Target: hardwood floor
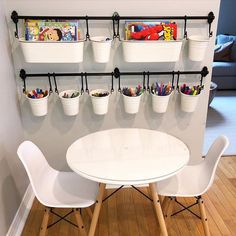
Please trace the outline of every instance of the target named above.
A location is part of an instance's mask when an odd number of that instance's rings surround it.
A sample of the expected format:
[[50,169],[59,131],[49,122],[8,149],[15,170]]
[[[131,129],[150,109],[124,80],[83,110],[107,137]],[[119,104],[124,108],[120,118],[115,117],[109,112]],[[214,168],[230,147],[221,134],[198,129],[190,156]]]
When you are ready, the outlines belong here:
[[[152,203],[136,191],[134,189],[128,188],[119,191],[105,202],[102,207],[96,232],[96,236],[155,236],[160,235],[160,229],[155,216]],[[212,236],[225,235],[236,235],[236,157],[223,157],[221,160],[217,170],[217,174],[213,185],[209,191],[203,196],[205,203],[210,231]],[[203,227],[201,221],[187,211],[184,211],[179,214],[170,218],[167,228],[169,235],[176,236],[195,236],[204,235]],[[34,203],[28,218],[22,234],[24,236],[33,236],[39,234],[39,230],[42,220],[44,207],[35,199]],[[48,229],[47,235],[52,236],[71,236],[78,235],[77,228],[64,221],[62,221]],[[193,203],[194,199],[184,198],[180,198],[179,201],[185,205],[189,205]],[[82,212],[87,230],[89,227],[89,218],[84,209]],[[66,209],[54,210],[61,214],[65,214],[70,210]],[[50,215],[49,224],[58,219],[58,217]],[[194,206],[192,209],[195,213],[199,214],[198,206]],[[67,218],[75,223],[74,215],[72,214]],[[176,204],[174,205],[174,211],[182,209]],[[141,190],[148,193],[147,188],[142,188]],[[112,190],[107,190],[108,195]]]

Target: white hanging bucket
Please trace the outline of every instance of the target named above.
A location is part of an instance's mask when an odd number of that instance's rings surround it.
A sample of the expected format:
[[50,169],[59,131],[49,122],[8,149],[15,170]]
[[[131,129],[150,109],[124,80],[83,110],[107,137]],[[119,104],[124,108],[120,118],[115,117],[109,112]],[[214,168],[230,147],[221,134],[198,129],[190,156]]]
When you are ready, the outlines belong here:
[[154,112],[161,113],[165,113],[167,109],[169,101],[169,99],[171,95],[171,93],[167,95],[163,96],[161,96],[151,93],[152,97],[152,107]]
[[[74,116],[78,114],[79,112],[79,99],[80,95],[79,95],[75,97],[71,98],[72,94],[76,94],[79,92],[76,90],[66,90],[59,93],[59,97],[61,101],[65,115],[70,116]],[[68,94],[68,98],[64,98],[63,96],[65,93]]]
[[34,116],[45,116],[47,114],[48,108],[48,99],[49,95],[46,96],[42,98],[31,98],[27,97],[29,101],[32,112]]
[[181,107],[182,111],[187,112],[194,112],[196,108],[200,95],[201,94],[195,95],[188,95],[181,92]]
[[129,96],[122,94],[123,95],[124,107],[126,113],[133,114],[138,113],[139,109],[140,102],[142,94],[138,96]]
[[195,36],[190,36],[188,39],[189,47],[188,56],[189,54],[189,59],[193,61],[202,61],[204,59],[206,51],[208,47],[209,43],[209,38],[203,36],[197,35],[193,35]]
[[94,60],[99,63],[107,63],[109,61],[110,55],[110,51],[111,47],[112,39],[102,36],[98,36],[96,37],[91,37],[92,47],[93,48]]
[[[109,98],[110,94],[107,90],[101,89],[97,89],[92,91],[91,90],[90,95],[91,99],[94,113],[98,115],[103,115],[107,113],[108,111]],[[92,96],[97,93],[108,93],[108,95],[103,97],[100,97]]]

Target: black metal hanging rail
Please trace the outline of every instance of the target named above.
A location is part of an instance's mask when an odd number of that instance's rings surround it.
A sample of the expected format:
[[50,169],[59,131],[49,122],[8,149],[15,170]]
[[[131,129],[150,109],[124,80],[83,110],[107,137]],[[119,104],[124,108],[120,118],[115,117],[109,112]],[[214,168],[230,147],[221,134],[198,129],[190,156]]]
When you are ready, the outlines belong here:
[[118,79],[118,91],[121,91],[120,84],[120,77],[123,76],[136,76],[138,75],[143,76],[143,88],[146,89],[145,82],[145,76],[148,75],[147,88],[149,88],[149,76],[152,75],[172,75],[172,87],[174,87],[174,76],[178,74],[177,83],[177,87],[178,89],[179,77],[181,75],[201,75],[201,78],[200,83],[202,87],[202,79],[207,76],[209,72],[207,66],[203,67],[201,71],[175,71],[153,72],[147,71],[139,72],[120,72],[119,68],[116,67],[113,72],[99,72],[89,73],[85,72],[75,73],[54,73],[56,72],[50,73],[33,73],[35,74],[28,73],[23,69],[20,70],[20,77],[23,81],[23,92],[27,91],[26,90],[26,78],[29,77],[49,77],[50,91],[52,91],[52,88],[50,78],[52,77],[54,78],[55,88],[55,92],[58,92],[56,80],[56,77],[75,76],[73,77],[80,76],[81,78],[81,93],[83,93],[84,89],[83,78],[85,78],[85,90],[89,93],[87,78],[87,77],[94,76],[111,76],[112,81],[111,88],[111,92],[115,91],[114,90],[113,85],[114,87],[114,80],[113,82],[114,77]]
[[120,20],[159,20],[163,19],[164,20],[168,19],[175,20],[184,20],[184,37],[187,38],[187,21],[190,20],[206,20],[209,25],[209,37],[211,37],[212,36],[211,25],[215,18],[214,13],[209,11],[208,15],[204,16],[186,16],[188,15],[182,16],[121,16],[116,12],[111,16],[57,16],[39,16],[23,15],[19,15],[16,11],[12,11],[11,18],[15,24],[16,30],[15,35],[18,39],[18,23],[19,19],[30,19],[35,20],[46,19],[53,20],[51,19],[66,20],[85,20],[86,22],[86,39],[90,39],[89,32],[89,28],[88,21],[91,20],[112,20],[113,22],[113,38],[119,38],[120,40],[119,27],[120,23],[119,25]]
[[23,81],[23,92],[27,91],[26,90],[26,78],[29,77],[48,77],[50,82],[49,81],[50,87],[50,91],[52,91],[52,88],[50,78],[53,77],[54,79],[55,88],[55,92],[58,93],[57,83],[56,81],[56,77],[67,77],[65,76],[75,77],[80,76],[81,78],[81,95],[84,91],[84,85],[83,78],[85,78],[85,91],[88,92],[89,92],[87,79],[88,76],[111,76],[112,79],[111,84],[111,92],[115,91],[114,90],[113,86],[114,84],[113,80],[114,76],[114,74],[113,72],[109,73],[108,72],[98,73],[89,73],[85,72],[75,73],[54,73],[56,72],[50,73],[33,73],[35,74],[27,73],[23,68],[22,70],[21,68],[19,76]]
[[[174,89],[174,76],[177,75],[178,75],[176,86],[178,89],[179,87],[179,76],[182,75],[201,75],[200,84],[202,87],[203,78],[206,77],[209,72],[207,66],[203,67],[201,71],[173,71],[155,72],[149,72],[151,71],[144,72],[120,72],[118,68],[115,68],[114,71],[114,77],[118,79],[118,91],[121,91],[120,84],[120,77],[122,76],[139,75],[143,75],[144,77],[144,84],[145,82],[145,77],[147,74],[147,88],[149,91],[149,76],[152,75],[172,75],[172,86]],[[145,84],[143,87],[144,87],[145,90]]]

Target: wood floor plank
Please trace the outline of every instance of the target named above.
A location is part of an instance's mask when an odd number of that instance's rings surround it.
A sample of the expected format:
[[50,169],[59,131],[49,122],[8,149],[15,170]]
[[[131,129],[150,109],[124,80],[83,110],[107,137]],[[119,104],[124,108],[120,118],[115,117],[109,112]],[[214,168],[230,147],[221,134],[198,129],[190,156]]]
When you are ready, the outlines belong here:
[[135,213],[137,221],[139,228],[139,235],[142,236],[149,235],[148,223],[147,225],[146,221],[145,212],[143,208],[143,205],[147,203],[147,199],[145,199],[142,195],[135,191],[133,194],[136,197],[132,198],[134,199],[134,203]]
[[125,194],[123,193],[126,191],[130,191],[127,189],[121,189],[117,194],[117,211],[118,219],[119,225],[118,223],[119,229],[119,235],[129,236],[129,222],[127,220],[126,210],[130,204]]
[[[121,190],[103,203],[96,232],[96,236],[155,236],[160,235],[160,228],[153,209],[153,203],[131,188]],[[214,184],[207,193],[203,195],[210,231],[212,236],[222,236],[220,235],[232,236],[236,235],[236,156],[222,158],[216,173],[216,178]],[[202,221],[185,211],[171,218],[167,229],[170,236],[204,236]],[[21,236],[38,236],[44,212],[44,207],[35,199]],[[65,222],[62,221],[49,229],[46,236],[79,236],[78,229]],[[87,231],[91,221],[83,209],[82,215]],[[178,199],[185,205],[191,204],[194,200],[186,197]],[[62,215],[69,211],[67,209],[55,209],[56,212]],[[49,224],[58,217],[51,215]],[[148,194],[148,188],[139,188],[147,194]],[[198,207],[194,206],[193,211],[199,214]],[[173,211],[181,209],[176,203]],[[68,219],[75,222],[73,213]],[[107,190],[108,195],[113,190]]]
[[[109,235],[114,236],[119,236],[118,215],[117,217],[117,196],[116,194],[112,196],[112,198],[107,200],[108,208],[108,221]],[[111,190],[107,192],[109,193],[113,192]]]

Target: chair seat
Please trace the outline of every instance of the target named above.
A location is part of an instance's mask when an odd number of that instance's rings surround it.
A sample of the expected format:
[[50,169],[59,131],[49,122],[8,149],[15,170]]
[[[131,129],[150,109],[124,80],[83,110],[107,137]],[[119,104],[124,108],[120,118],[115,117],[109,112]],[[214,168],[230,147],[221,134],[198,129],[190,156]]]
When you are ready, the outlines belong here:
[[205,169],[204,171],[204,166],[203,164],[199,164],[197,165],[189,165],[185,167],[176,175],[172,177],[162,181],[159,181],[157,184],[158,194],[161,195],[165,196],[186,197],[193,197],[202,195],[207,185],[209,183],[205,181],[205,176],[210,172]]
[[53,169],[53,170],[48,171],[41,176],[40,181],[41,188],[39,190],[37,198],[44,205],[49,207],[70,208],[79,208],[88,207],[95,203],[98,190],[98,183],[87,180],[77,174],[73,172],[63,172],[57,171]]

